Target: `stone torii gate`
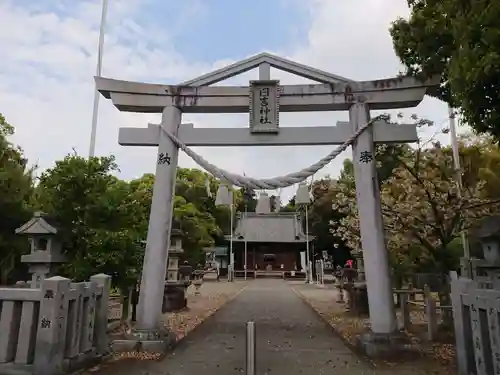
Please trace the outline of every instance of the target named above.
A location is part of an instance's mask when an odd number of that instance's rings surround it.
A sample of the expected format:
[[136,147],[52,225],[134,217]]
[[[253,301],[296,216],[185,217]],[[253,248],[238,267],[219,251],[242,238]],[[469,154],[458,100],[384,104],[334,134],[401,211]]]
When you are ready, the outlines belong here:
[[[119,128],[119,144],[126,146],[158,146],[156,174],[142,275],[138,313],[137,331],[142,339],[158,340],[159,324],[172,212],[172,204],[178,160],[178,147],[166,133],[172,134],[188,146],[248,146],[329,145],[342,144],[370,119],[370,109],[380,110],[413,107],[421,102],[428,88],[435,87],[437,82],[420,82],[407,76],[373,81],[355,81],[309,67],[267,53],[263,53],[178,85],[168,85],[131,82],[96,77],[97,90],[123,112],[162,113],[161,125],[149,124],[147,128]],[[381,121],[376,121],[353,142],[353,154],[362,245],[366,273],[372,332],[388,336],[397,329],[382,219],[374,153],[374,143],[404,143],[417,141],[416,125],[398,125]],[[315,127],[279,127],[279,112],[349,110],[349,122],[338,122],[337,126]],[[197,128],[191,124],[181,124],[182,113],[245,113],[250,113],[250,129]],[[281,85],[270,77],[270,66],[315,81],[319,84]],[[259,80],[250,82],[250,87],[224,86],[209,86],[255,68],[259,68]]]

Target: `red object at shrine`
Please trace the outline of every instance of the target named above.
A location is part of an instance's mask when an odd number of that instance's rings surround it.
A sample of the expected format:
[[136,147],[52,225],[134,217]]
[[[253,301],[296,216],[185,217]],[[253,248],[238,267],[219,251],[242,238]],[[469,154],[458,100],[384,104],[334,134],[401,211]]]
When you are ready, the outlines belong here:
[[349,268],[352,268],[353,264],[353,260],[347,260],[347,261],[346,263]]

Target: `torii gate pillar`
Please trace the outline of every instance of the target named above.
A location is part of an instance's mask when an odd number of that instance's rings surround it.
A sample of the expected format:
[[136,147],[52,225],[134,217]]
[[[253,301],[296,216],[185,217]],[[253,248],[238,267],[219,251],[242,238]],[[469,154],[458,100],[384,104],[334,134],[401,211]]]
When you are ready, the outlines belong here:
[[[366,284],[368,297],[370,320],[372,331],[377,334],[391,334],[397,330],[397,326],[389,265],[388,252],[386,246],[380,201],[380,192],[375,159],[375,146],[372,126],[361,133],[353,145],[353,160],[356,190],[358,217],[360,229],[363,258],[365,266]],[[356,131],[370,120],[370,113],[369,108],[364,102],[356,101],[349,110],[349,118],[354,131]]]
[[[158,155],[147,236],[140,287],[140,292],[136,330],[139,333],[143,333],[143,338],[151,340],[162,339],[158,337],[162,332],[161,321],[159,317],[162,308],[167,260],[170,243],[170,237],[175,189],[176,173],[178,162],[178,148],[172,141],[165,132],[160,132],[159,136]],[[168,132],[177,135],[181,122],[181,110],[174,106],[168,106],[163,109],[161,126]]]

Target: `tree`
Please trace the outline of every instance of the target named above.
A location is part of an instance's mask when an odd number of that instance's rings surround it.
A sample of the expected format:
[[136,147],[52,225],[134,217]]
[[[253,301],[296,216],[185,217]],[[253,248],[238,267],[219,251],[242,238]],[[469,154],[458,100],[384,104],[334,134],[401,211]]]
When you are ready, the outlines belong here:
[[468,134],[462,134],[459,139],[460,147],[462,171],[462,178],[466,184],[470,185],[479,181],[484,181],[484,186],[483,193],[488,197],[492,199],[500,199],[500,150],[497,143],[492,136]]
[[[452,246],[461,231],[469,228],[484,216],[497,212],[498,203],[486,197],[483,179],[465,180],[461,198],[458,194],[453,167],[451,150],[436,143],[429,149],[419,149],[401,158],[399,165],[388,179],[381,184],[381,204],[385,231],[392,262],[397,272],[420,271],[433,271],[444,272],[457,267],[456,246]],[[337,230],[351,246],[359,247],[359,226],[355,204],[355,197],[350,190],[339,186],[338,207],[347,215]]]
[[285,206],[281,207],[280,212],[295,212],[297,209],[295,201],[295,196],[293,196]]
[[236,191],[236,210],[240,212],[255,212],[257,204],[256,194],[254,190],[241,188]]
[[42,173],[37,191],[37,203],[42,210],[54,217],[61,226],[62,239],[69,262],[64,265],[62,270],[67,276],[79,280],[85,280],[92,274],[102,272],[112,275],[112,284],[121,291],[123,295],[127,295],[129,287],[134,284],[139,274],[143,252],[141,243],[145,228],[141,207],[136,198],[131,192],[129,184],[112,175],[118,168],[113,157],[94,157],[86,159],[77,155],[69,155],[61,161],[57,161],[55,166]]
[[422,78],[427,78],[438,74],[441,78],[441,86],[435,90],[434,95],[455,107],[460,107],[466,122],[478,132],[489,132],[499,139],[500,135],[500,50],[500,3],[492,0],[478,1],[430,0],[407,0],[411,10],[409,20],[399,19],[394,22],[390,30],[396,53],[406,68],[407,74]]
[[326,250],[333,259],[335,264],[343,266],[350,257],[350,250],[343,238],[335,234],[331,229],[331,223],[339,222],[345,215],[332,207],[332,202],[334,198],[336,181],[328,177],[312,182],[311,191],[313,196],[313,200],[309,208],[309,217],[310,233],[314,238],[314,242],[315,248],[319,251]]
[[28,241],[15,235],[15,229],[19,227],[30,219],[32,213],[31,204],[31,198],[33,187],[33,169],[27,168],[27,161],[24,157],[21,149],[9,142],[8,138],[14,134],[14,127],[7,122],[4,116],[0,113],[0,211],[3,215],[0,215],[0,284],[7,284],[10,276],[15,267],[19,265],[19,256],[29,250]]
[[[223,233],[229,233],[230,215],[228,207],[216,206],[214,198],[208,195],[206,183],[208,179],[211,195],[218,187],[218,182],[200,169],[178,168],[177,173],[173,215],[173,226],[183,231],[182,237],[184,253],[183,258],[192,264],[203,263],[204,259],[203,247],[224,243]],[[138,203],[140,207],[138,211],[143,228],[141,231],[144,241],[146,237],[154,182],[154,175],[146,174],[139,179],[130,182],[131,191],[134,201]]]

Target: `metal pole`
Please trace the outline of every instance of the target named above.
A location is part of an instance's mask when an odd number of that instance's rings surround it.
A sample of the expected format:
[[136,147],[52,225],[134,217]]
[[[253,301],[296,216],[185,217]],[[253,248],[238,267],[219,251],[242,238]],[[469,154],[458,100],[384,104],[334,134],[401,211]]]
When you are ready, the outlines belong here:
[[233,219],[234,211],[233,196],[232,191],[230,192],[231,196],[230,215],[230,267],[228,267],[228,279],[229,281],[233,281],[233,276],[234,264],[233,259],[234,261],[233,250],[233,223],[234,217]]
[[[108,0],[102,0],[102,8],[98,49],[96,76],[100,77],[102,73],[102,65],[104,46],[104,40]],[[94,98],[92,120],[92,125],[90,139],[89,154],[89,158],[95,156],[95,149],[97,126],[98,112],[100,95],[96,88],[94,83]]]
[[[453,109],[450,105],[448,108],[449,116],[450,135],[453,157],[455,173],[456,173],[457,195],[460,200],[462,197],[462,191],[463,185],[462,178],[460,161],[458,140],[456,132],[455,114]],[[470,249],[466,231],[462,229],[461,234],[461,240],[463,248],[463,252],[465,264],[463,266],[464,276],[467,277],[472,278],[472,273],[470,267]]]
[[256,375],[256,331],[255,322],[250,321],[246,323],[246,364],[245,362],[246,368],[246,375]]
[[[245,233],[244,250],[244,258],[245,256],[244,265],[244,279],[247,280],[247,255],[248,257],[247,250],[247,236],[246,227],[245,229]],[[247,220],[247,206],[245,203],[245,224]]]
[[308,269],[307,270],[307,282],[311,284],[313,282],[312,273],[312,262],[310,254],[309,238],[308,217],[308,207],[309,206],[305,205],[305,216],[306,236],[306,256]]
[[[305,213],[304,217],[306,224],[305,223],[306,245],[305,259],[306,267],[306,283],[310,282],[309,281],[309,250],[308,235],[307,222],[308,224],[307,213]],[[306,210],[307,212],[307,208],[306,206]]]

